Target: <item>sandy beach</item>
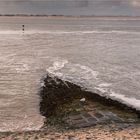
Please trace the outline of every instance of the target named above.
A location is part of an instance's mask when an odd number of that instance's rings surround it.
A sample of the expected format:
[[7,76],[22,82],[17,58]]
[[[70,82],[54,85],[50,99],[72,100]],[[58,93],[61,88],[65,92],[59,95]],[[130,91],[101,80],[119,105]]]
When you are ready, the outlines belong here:
[[13,132],[0,133],[0,139],[3,140],[140,140],[140,125],[134,124],[129,124],[131,125],[126,124],[126,128],[122,128],[120,124],[120,126],[107,125],[103,126],[100,125],[92,127],[79,129],[73,130],[59,130],[55,128],[49,128],[45,130],[36,131],[22,132],[17,132],[11,133]]

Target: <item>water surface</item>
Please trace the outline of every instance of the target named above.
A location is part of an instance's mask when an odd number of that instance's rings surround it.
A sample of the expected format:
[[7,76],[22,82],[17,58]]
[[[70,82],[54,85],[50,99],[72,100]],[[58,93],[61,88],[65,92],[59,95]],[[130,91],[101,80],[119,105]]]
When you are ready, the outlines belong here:
[[[34,130],[39,129],[43,124],[43,118],[39,112],[39,104],[40,100],[39,95],[39,90],[42,85],[43,87],[42,79],[48,72],[58,76],[63,79],[77,84],[88,90],[107,97],[115,99],[139,110],[140,110],[140,46],[140,19],[136,18],[127,19],[117,18],[52,18],[30,17],[26,18],[20,17],[11,18],[5,17],[1,17],[0,20],[0,92],[0,131]],[[23,33],[21,29],[23,22],[25,25],[25,32]]]

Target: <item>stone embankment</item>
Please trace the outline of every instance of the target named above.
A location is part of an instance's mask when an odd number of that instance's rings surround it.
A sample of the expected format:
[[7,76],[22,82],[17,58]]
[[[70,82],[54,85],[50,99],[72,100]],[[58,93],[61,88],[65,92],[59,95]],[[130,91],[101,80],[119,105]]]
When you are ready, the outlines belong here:
[[44,80],[44,85],[41,89],[41,91],[40,96],[41,94],[40,110],[41,114],[46,117],[45,123],[44,127],[49,125],[53,125],[62,126],[67,129],[74,128],[80,128],[98,125],[99,124],[116,124],[118,123],[122,125],[126,123],[130,124],[131,123],[138,123],[140,122],[139,117],[139,111],[138,111],[127,106],[123,104],[108,98],[99,96],[98,94],[93,93],[83,90],[81,87],[67,81],[62,80],[57,77],[53,76],[47,75],[45,79]]

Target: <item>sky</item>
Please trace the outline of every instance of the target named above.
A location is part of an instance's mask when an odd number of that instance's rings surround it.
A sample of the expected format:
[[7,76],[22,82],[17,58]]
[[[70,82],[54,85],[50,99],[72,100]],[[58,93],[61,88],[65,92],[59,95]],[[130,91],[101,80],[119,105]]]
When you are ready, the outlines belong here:
[[39,14],[40,15],[72,15],[76,16],[83,15],[87,15],[92,16],[90,15],[99,16],[140,16],[140,0],[0,0],[0,14],[9,14],[13,15],[18,14],[24,14],[31,15],[31,14],[35,15]]

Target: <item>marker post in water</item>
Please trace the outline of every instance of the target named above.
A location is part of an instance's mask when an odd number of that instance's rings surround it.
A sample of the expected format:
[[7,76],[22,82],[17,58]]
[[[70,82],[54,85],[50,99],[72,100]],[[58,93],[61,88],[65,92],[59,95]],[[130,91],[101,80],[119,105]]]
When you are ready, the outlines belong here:
[[22,30],[24,34],[25,29],[25,25],[22,25]]

